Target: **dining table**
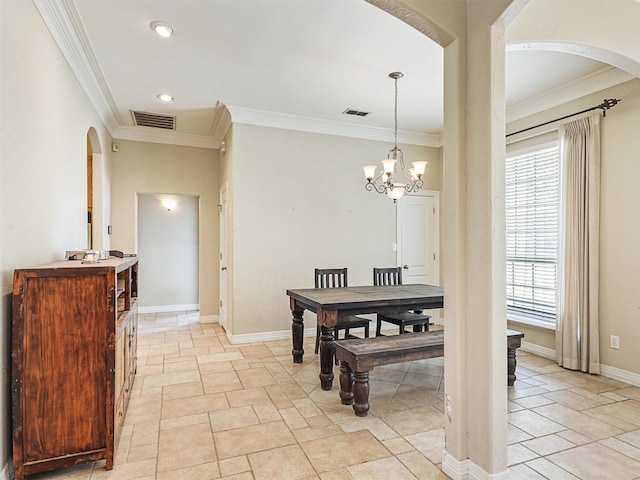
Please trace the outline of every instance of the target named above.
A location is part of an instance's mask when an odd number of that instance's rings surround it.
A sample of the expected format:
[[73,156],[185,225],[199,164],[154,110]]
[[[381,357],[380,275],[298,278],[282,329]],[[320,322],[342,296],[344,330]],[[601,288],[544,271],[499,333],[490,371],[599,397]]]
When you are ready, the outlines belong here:
[[335,351],[334,338],[334,328],[339,316],[376,313],[388,314],[411,310],[439,309],[444,307],[444,289],[439,286],[420,284],[405,284],[401,285],[373,286],[360,286],[333,288],[320,288],[288,289],[286,293],[290,300],[290,307],[292,314],[292,354],[294,363],[302,363],[304,355],[303,343],[304,325],[303,315],[305,310],[315,313],[317,317],[317,323],[321,331],[319,347],[320,363],[320,372],[319,376],[322,390],[331,390],[334,378],[333,369]]

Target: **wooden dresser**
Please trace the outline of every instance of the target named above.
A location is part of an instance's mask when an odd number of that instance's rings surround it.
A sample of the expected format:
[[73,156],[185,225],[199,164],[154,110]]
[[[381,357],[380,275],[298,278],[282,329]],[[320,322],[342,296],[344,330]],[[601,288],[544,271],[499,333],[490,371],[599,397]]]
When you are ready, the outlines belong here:
[[95,264],[83,264],[79,261],[64,261],[32,268],[15,270],[12,305],[12,391],[13,457],[16,480],[23,480],[26,475],[105,458],[107,471],[113,468],[114,446],[129,398],[136,370],[137,322],[137,257],[104,259]]

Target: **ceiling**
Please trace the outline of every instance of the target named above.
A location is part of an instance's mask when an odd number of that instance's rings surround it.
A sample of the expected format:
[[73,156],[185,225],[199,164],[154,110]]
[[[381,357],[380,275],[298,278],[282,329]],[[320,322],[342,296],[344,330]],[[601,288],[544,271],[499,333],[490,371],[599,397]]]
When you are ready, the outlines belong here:
[[[408,25],[363,0],[115,0],[111,1],[71,0],[62,7],[43,6],[35,1],[69,62],[115,138],[137,139],[217,148],[224,132],[220,130],[226,105],[234,121],[377,139],[393,139],[394,111],[394,84],[388,73],[399,70],[405,74],[398,82],[398,117],[399,141],[439,147],[443,125],[443,49]],[[593,80],[614,68],[580,56],[550,51],[507,51],[506,79],[507,119],[512,120],[552,106],[545,98],[571,99],[606,87]],[[176,132],[133,125],[131,110],[176,115]],[[166,21],[175,31],[171,38],[162,38],[150,29],[151,21]],[[156,95],[165,93],[175,97],[171,103],[160,102]],[[344,115],[346,108],[370,113],[365,116]],[[589,78],[587,89],[580,88],[581,79]],[[548,95],[555,90],[563,95]]]

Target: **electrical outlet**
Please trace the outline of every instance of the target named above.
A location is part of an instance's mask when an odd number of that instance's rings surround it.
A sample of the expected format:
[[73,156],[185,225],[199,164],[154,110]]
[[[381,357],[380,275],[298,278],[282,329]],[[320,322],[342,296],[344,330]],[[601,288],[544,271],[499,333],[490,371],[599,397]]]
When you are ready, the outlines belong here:
[[619,336],[610,335],[610,348],[615,349],[620,349]]

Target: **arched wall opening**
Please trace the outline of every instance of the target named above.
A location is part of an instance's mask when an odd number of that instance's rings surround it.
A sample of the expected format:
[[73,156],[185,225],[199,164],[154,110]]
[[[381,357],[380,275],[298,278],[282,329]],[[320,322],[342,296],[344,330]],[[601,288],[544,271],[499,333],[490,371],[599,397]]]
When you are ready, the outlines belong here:
[[109,220],[109,192],[110,184],[108,171],[102,147],[98,133],[94,127],[90,127],[87,132],[87,248],[98,250],[109,250],[110,246],[108,229],[107,225]]

